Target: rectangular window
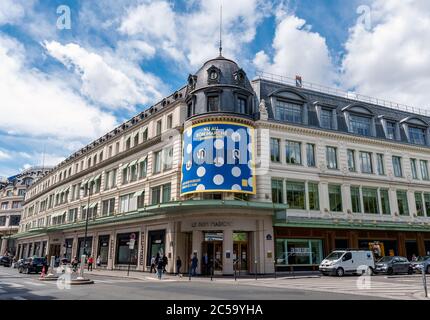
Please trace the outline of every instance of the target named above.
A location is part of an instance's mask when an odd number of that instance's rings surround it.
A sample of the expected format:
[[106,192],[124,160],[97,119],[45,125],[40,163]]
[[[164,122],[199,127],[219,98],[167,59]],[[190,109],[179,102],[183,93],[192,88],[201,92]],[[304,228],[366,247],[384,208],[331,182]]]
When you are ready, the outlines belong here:
[[403,175],[401,163],[401,157],[395,156],[392,157],[392,158],[394,173],[395,177],[402,177]]
[[171,114],[167,116],[167,129],[168,129],[172,128],[173,122],[173,115]]
[[115,203],[115,198],[110,198],[112,199],[104,200],[102,203],[102,216],[106,216],[110,215],[114,213]]
[[351,172],[356,172],[355,155],[355,151],[353,150],[348,149],[347,151],[348,165],[348,170]]
[[304,210],[306,201],[305,196],[305,184],[302,182],[297,182],[287,181],[286,185],[287,199],[287,203],[291,209],[300,209]]
[[245,114],[249,113],[247,111],[247,103],[246,99],[242,98],[238,98],[238,113]]
[[133,145],[136,146],[139,144],[139,134],[137,134],[134,136],[134,140]]
[[309,167],[314,167],[316,166],[315,155],[315,145],[313,144],[309,144],[309,142],[306,146],[307,165]]
[[362,188],[363,202],[364,209],[364,213],[373,214],[377,214],[379,213],[378,206],[378,198],[377,189],[373,188]]
[[424,216],[424,207],[422,193],[418,192],[415,192],[415,201],[417,213],[417,216]]
[[283,203],[283,180],[279,179],[272,179],[271,186],[272,184],[272,202],[275,203]]
[[157,173],[161,172],[162,154],[162,150],[153,153],[153,160],[154,158],[153,165],[153,172],[156,173]]
[[127,184],[129,181],[128,172],[128,168],[126,167],[125,166],[122,170],[122,184]]
[[69,209],[68,214],[68,221],[69,223],[73,223],[77,221],[78,208],[73,208],[75,209]]
[[214,112],[219,111],[219,96],[208,96],[207,99],[208,107],[207,105],[208,112]]
[[189,102],[187,106],[187,118],[189,118],[194,115],[193,107],[193,103],[191,102]]
[[428,162],[427,160],[420,160],[421,176],[423,180],[429,180]]
[[410,159],[411,166],[411,170],[412,178],[414,179],[418,179],[417,165],[417,161],[418,160],[410,158],[412,159]]
[[286,162],[289,164],[300,164],[302,163],[301,158],[301,143],[292,141],[286,141]]
[[169,182],[168,184],[164,184],[162,187],[162,203],[166,203],[171,201],[171,185]]
[[122,213],[133,211],[137,209],[137,201],[136,197],[132,197],[134,196],[134,192],[130,194],[124,195],[120,197],[119,208],[119,212]]
[[353,213],[360,213],[361,211],[361,202],[360,191],[359,187],[353,186],[351,186],[350,191],[351,194],[352,210]]
[[309,209],[312,210],[318,210],[320,209],[319,204],[319,197],[318,184],[316,183],[308,183],[308,191],[309,205]]
[[427,218],[428,217],[430,217],[430,193],[424,193],[424,201],[426,213]]
[[337,158],[337,148],[335,147],[327,146],[326,148],[327,168],[330,169],[338,169]]
[[129,150],[131,147],[131,137],[128,137],[126,140],[125,146],[125,150]]
[[137,180],[138,175],[137,168],[138,170],[137,164],[134,164],[129,166],[130,178],[130,182],[133,182]]
[[156,124],[156,136],[160,135],[162,130],[162,121],[161,119],[157,121]]
[[361,170],[362,173],[373,173],[372,158],[371,153],[367,152],[360,152]]
[[161,186],[156,186],[158,187],[153,187],[151,190],[151,204],[154,205],[159,204],[161,201]]
[[378,153],[377,156],[377,169],[378,175],[385,175],[384,155]]
[[145,157],[144,160],[140,161],[139,166],[139,178],[145,178],[147,175],[147,157]]
[[271,161],[276,162],[280,162],[280,140],[275,138],[271,138],[270,143]]
[[144,142],[148,140],[148,130],[146,127],[143,131],[142,136],[142,141],[144,141]]
[[422,128],[409,126],[409,138],[411,143],[416,144],[425,145],[426,143],[426,130]]
[[353,133],[366,136],[370,136],[371,134],[371,119],[367,117],[360,116],[354,115],[350,115],[350,122],[349,120],[350,127],[350,131]]
[[339,185],[329,185],[328,188],[329,195],[330,211],[335,212],[342,212],[343,210],[342,203],[342,199],[341,186]]
[[275,116],[276,120],[287,121],[295,123],[302,123],[302,105],[301,105],[280,101],[278,99],[276,107]]
[[396,133],[396,126],[395,122],[387,121],[386,124],[387,136],[385,136],[389,139],[394,140],[396,136],[395,131]]
[[409,215],[408,201],[407,196],[407,191],[402,190],[398,190],[397,193],[397,199],[399,211],[399,215]]
[[391,214],[389,198],[389,193],[387,189],[382,189],[380,190],[381,204],[381,208],[382,214],[390,215]]
[[168,170],[172,168],[173,158],[173,146],[170,146],[163,149],[163,170]]
[[322,240],[293,239],[276,239],[275,256],[276,254],[276,264],[285,266],[290,265],[292,266],[297,265],[297,266],[304,265],[308,266],[311,265],[316,265],[320,264],[323,259],[323,249]]
[[333,129],[333,114],[332,110],[326,109],[321,109],[320,118],[320,123],[322,128],[329,129]]

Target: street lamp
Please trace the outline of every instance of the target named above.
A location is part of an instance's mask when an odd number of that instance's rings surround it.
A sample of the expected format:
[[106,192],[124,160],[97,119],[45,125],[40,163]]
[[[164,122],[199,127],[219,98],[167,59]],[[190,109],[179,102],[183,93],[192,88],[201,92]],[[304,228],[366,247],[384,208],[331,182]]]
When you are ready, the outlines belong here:
[[[91,195],[91,189],[92,191],[91,185],[92,181],[91,180],[88,184],[88,196],[86,212],[86,221],[85,225],[84,242],[84,255],[87,256],[87,234],[88,230],[89,214],[90,199]],[[85,189],[84,185],[81,189]]]

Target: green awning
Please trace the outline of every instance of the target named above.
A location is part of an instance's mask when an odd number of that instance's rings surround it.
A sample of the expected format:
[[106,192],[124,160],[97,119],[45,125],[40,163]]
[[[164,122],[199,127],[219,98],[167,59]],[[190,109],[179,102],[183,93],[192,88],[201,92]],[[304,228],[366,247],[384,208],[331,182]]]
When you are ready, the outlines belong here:
[[94,179],[94,181],[99,180],[101,178],[101,174],[98,174]]
[[121,171],[122,170],[126,169],[129,165],[129,163],[125,163],[127,164],[123,164],[121,167]]
[[94,177],[93,177],[88,180],[88,184],[89,184],[94,181]]
[[99,202],[96,202],[91,204],[90,205],[89,207],[90,209],[95,207],[98,203]]
[[147,156],[145,156],[141,158],[138,160],[139,163],[144,162],[147,158]]
[[80,183],[83,185],[85,185],[88,181],[90,179],[85,179]]
[[141,190],[134,193],[133,197],[139,197],[140,196],[144,193],[144,189]]
[[133,160],[133,161],[129,163],[129,165],[130,167],[135,165],[137,162],[137,160]]

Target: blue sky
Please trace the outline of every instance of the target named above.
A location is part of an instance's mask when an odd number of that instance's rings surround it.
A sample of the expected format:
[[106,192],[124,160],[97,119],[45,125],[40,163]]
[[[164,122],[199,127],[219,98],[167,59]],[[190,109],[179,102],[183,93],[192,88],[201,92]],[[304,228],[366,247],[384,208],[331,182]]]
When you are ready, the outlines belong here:
[[[161,0],[93,1],[49,0],[1,0],[0,8],[0,176],[10,176],[32,165],[55,165],[76,150],[162,98],[184,84],[189,73],[195,72],[204,61],[217,55],[219,2],[223,1],[223,39],[224,55],[237,61],[252,79],[256,71],[262,69],[272,73],[290,76],[301,74],[304,80],[356,91],[422,108],[430,107],[429,102],[430,43],[426,37],[430,30],[430,6],[427,0],[312,0],[234,0],[200,0],[178,1]],[[71,29],[59,29],[57,9],[61,4],[70,8]]]

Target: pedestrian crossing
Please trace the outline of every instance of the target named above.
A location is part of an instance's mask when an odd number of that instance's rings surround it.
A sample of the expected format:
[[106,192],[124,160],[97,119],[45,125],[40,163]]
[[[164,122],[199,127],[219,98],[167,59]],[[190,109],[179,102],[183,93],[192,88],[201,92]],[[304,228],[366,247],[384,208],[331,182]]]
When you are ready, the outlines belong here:
[[347,278],[325,277],[320,278],[306,278],[296,279],[292,278],[286,279],[262,279],[255,281],[244,280],[240,283],[255,286],[265,286],[273,288],[284,288],[302,290],[337,293],[373,297],[377,298],[400,299],[407,300],[420,298],[424,299],[424,290],[422,284],[419,279],[410,279],[406,282],[394,281],[390,281],[390,279],[379,279],[376,277],[368,277],[364,278],[356,277]]

